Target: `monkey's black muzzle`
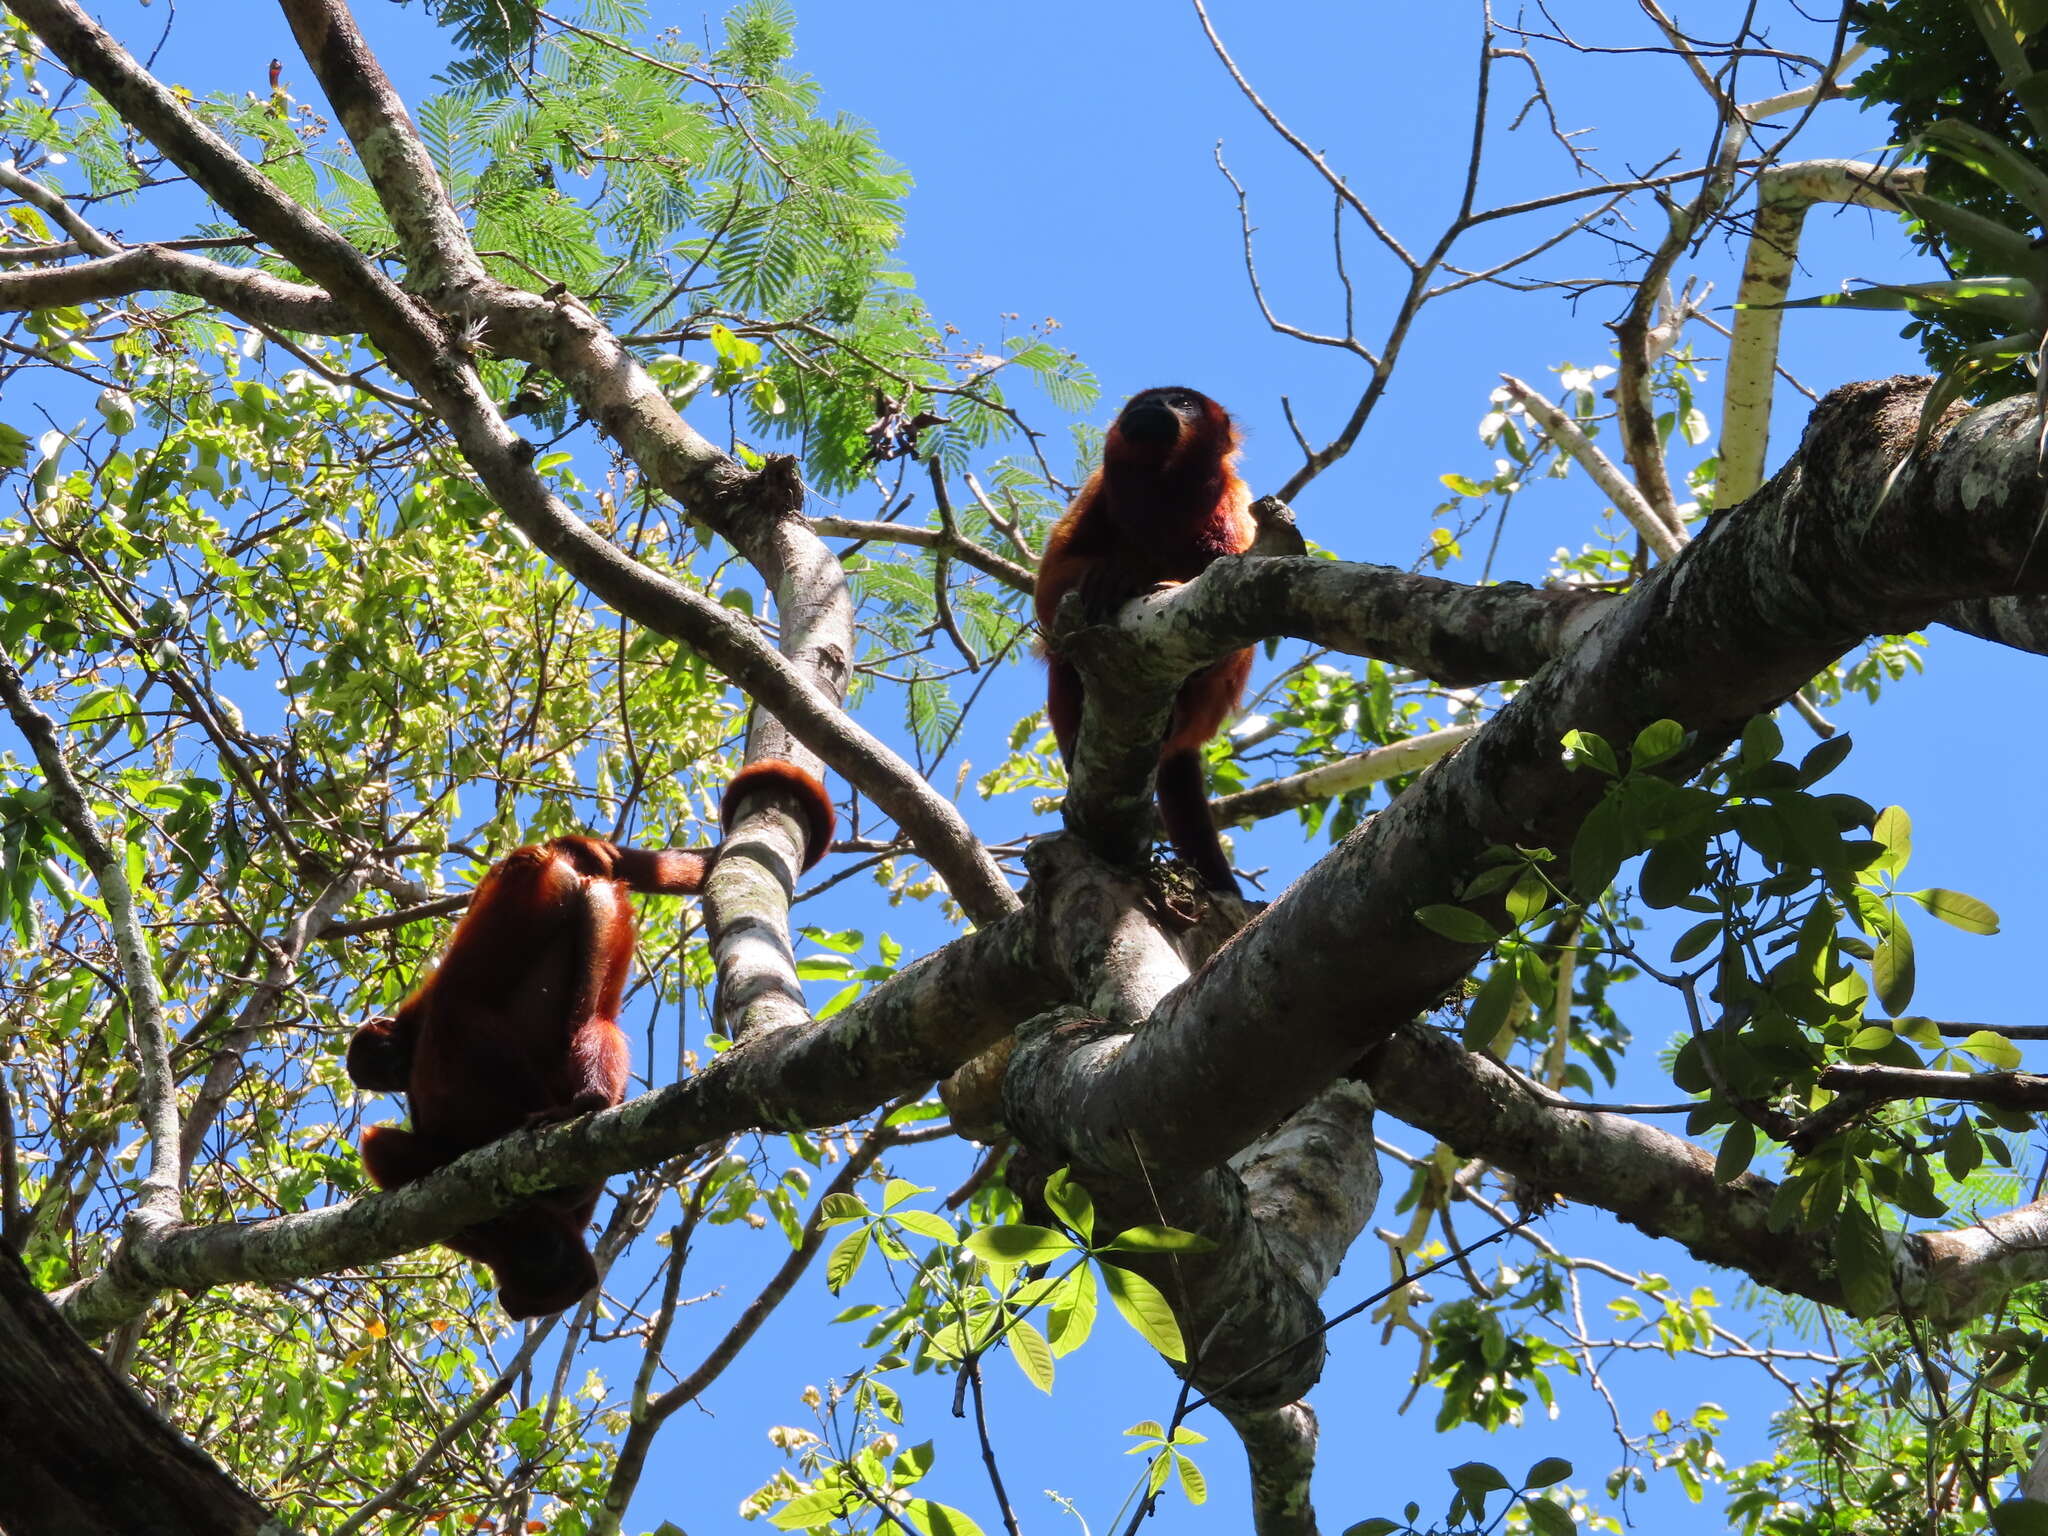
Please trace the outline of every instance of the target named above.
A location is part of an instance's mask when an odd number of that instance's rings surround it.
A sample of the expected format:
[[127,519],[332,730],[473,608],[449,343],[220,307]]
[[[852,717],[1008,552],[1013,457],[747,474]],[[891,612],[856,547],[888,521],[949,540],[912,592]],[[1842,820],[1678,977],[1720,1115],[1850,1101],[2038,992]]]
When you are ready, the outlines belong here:
[[1118,423],[1119,433],[1125,442],[1135,446],[1163,449],[1170,448],[1178,441],[1182,428],[1181,420],[1173,410],[1163,404],[1139,403],[1126,408]]

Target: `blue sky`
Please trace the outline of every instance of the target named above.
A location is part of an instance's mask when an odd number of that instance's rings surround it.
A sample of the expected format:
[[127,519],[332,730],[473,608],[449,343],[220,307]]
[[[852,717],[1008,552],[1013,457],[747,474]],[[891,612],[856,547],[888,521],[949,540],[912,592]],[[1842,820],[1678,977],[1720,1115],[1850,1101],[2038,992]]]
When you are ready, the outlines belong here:
[[[1213,163],[1217,142],[1251,195],[1270,298],[1294,320],[1322,329],[1337,321],[1327,194],[1259,122],[1216,63],[1189,7],[1144,0],[1007,7],[904,3],[882,9],[821,0],[799,11],[799,66],[819,78],[829,106],[868,120],[916,178],[903,257],[936,315],[991,341],[1010,312],[1029,323],[1049,315],[1104,383],[1099,425],[1132,390],[1169,381],[1195,385],[1227,404],[1247,428],[1246,471],[1256,490],[1273,490],[1298,462],[1278,405],[1285,394],[1312,433],[1332,430],[1363,383],[1355,361],[1270,335],[1244,281],[1235,199]],[[2014,951],[2042,922],[2026,853],[2042,845],[2030,659],[1937,631],[1923,676],[1892,687],[1876,710],[1849,703],[1835,713],[1859,747],[1832,785],[1915,814],[1918,881],[1969,890],[2000,909],[2006,935],[1983,941],[1920,924],[1920,1009],[1941,1017],[2035,1023]],[[1217,0],[1216,22],[1267,99],[1409,240],[1426,245],[1455,201],[1466,149],[1477,22],[1468,8]],[[1503,370],[1543,385],[1552,366],[1606,362],[1617,289],[1582,299],[1476,290],[1426,314],[1398,379],[1350,460],[1297,501],[1304,531],[1344,557],[1408,565],[1422,550],[1443,474],[1491,469],[1474,429]],[[1329,1529],[1418,1500],[1433,1515],[1450,1492],[1441,1468],[1477,1457],[1516,1472],[1549,1454],[1576,1462],[1575,1484],[1596,1487],[1619,1453],[1602,1403],[1567,1387],[1560,1417],[1496,1435],[1432,1433],[1433,1393],[1397,1416],[1415,1360],[1413,1339],[1359,1320],[1338,1333],[1317,1403],[1325,1438],[1317,1501]],[[797,1392],[858,1365],[858,1331],[821,1327],[838,1306],[815,1274],[702,1406],[671,1421],[634,1510],[635,1529],[672,1519],[694,1533],[728,1527],[737,1501],[778,1465],[763,1428],[811,1422]],[[1171,1410],[1173,1378],[1106,1317],[1096,1344],[1064,1362],[1050,1403],[998,1361],[992,1415],[1027,1530],[1065,1523],[1037,1490],[1057,1487],[1100,1533],[1137,1467],[1120,1455],[1124,1427]],[[1603,168],[1618,173],[1705,138],[1705,99],[1668,60],[1551,54],[1548,81],[1566,127],[1593,126]],[[261,90],[273,54],[300,96],[312,89],[274,10],[231,6],[182,12],[159,68],[193,87]],[[1782,1396],[1753,1367],[1670,1362],[1651,1354],[1611,1364],[1629,1429],[1713,1399],[1734,1412],[1730,1455],[1762,1450],[1765,1414]],[[1818,388],[1919,367],[1886,316],[1799,314],[1786,323],[1786,365]],[[1804,293],[1852,276],[1930,275],[1886,217],[1818,209],[1809,222]],[[1539,581],[1551,549],[1580,541],[1599,502],[1579,477],[1518,505],[1496,574]],[[1735,1296],[1739,1285],[1594,1213],[1564,1211],[1547,1230],[1561,1246]],[[748,1243],[708,1239],[685,1288],[731,1287],[678,1324],[678,1357],[711,1340],[775,1255],[765,1233]],[[936,1492],[996,1529],[966,1438],[955,1435],[942,1390],[914,1394],[911,1440],[942,1435]],[[1481,201],[1524,198],[1571,185],[1571,169],[1533,121],[1499,147]],[[1242,1469],[1224,1426],[1205,1415],[1212,1502],[1200,1512],[1168,1504],[1164,1529],[1219,1532],[1245,1529]],[[409,97],[421,95],[436,58],[417,13],[363,5],[362,18]],[[1000,730],[1036,703],[1037,670],[1020,666],[1002,681],[962,750],[983,769],[1000,755]],[[1839,104],[1820,113],[1801,153],[1868,156],[1886,140],[1884,122]],[[1638,1526],[1676,1534],[1722,1530],[1717,1502],[1694,1508],[1658,1479],[1627,1510]],[[1676,1019],[1646,992],[1631,1017],[1640,1052],[1622,1092],[1661,1098],[1653,1055]],[[1350,246],[1364,335],[1380,326],[1396,276],[1357,240]],[[1572,23],[1604,44],[1648,42],[1633,6],[1585,5]],[[1343,1306],[1386,1280],[1379,1244],[1367,1238],[1328,1296]],[[1283,826],[1252,844],[1282,882],[1315,854]],[[875,913],[854,886],[825,916],[834,925],[902,924],[904,913]],[[956,1149],[905,1161],[902,1171],[945,1190],[958,1178]],[[1739,249],[1714,240],[1696,265],[1729,298]],[[1584,245],[1546,271],[1617,276],[1612,254]],[[1795,441],[1806,403],[1781,389],[1773,466]],[[1503,62],[1495,87],[1501,121],[1522,106],[1527,79]],[[162,13],[123,10],[113,20],[131,42]],[[975,823],[1008,833],[1018,813],[969,805]],[[940,935],[915,917],[895,931],[918,949]],[[694,26],[699,12],[663,7],[662,23]],[[1701,401],[1719,427],[1717,372]],[[1422,1139],[1394,1125],[1383,1134],[1420,1151]],[[614,1355],[604,1366],[622,1388],[630,1363]]]

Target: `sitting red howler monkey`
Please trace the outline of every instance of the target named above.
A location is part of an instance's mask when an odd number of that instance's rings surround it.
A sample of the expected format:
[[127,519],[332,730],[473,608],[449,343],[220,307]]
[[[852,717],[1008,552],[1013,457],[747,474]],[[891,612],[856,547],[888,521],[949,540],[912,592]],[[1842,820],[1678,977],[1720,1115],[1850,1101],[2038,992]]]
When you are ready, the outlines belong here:
[[[686,895],[700,891],[716,851],[645,851],[587,837],[564,837],[516,850],[485,874],[437,967],[392,1016],[359,1027],[348,1046],[347,1071],[358,1088],[408,1095],[412,1128],[372,1127],[361,1138],[363,1165],[380,1188],[399,1188],[508,1133],[620,1104],[629,1078],[629,1049],[616,1020],[633,957],[636,927],[627,891]],[[575,1304],[595,1286],[598,1272],[583,1237],[602,1189],[592,1185],[552,1190],[523,1206],[453,1234],[445,1246],[494,1270],[502,1308],[513,1318],[543,1316]],[[723,797],[727,823],[742,796],[771,788],[789,791],[801,807],[807,830],[806,868],[828,850],[835,822],[831,800],[815,776],[788,762],[773,760],[750,765],[734,778]]]
[[[1230,417],[1216,402],[1189,388],[1148,388],[1131,399],[1107,433],[1103,461],[1051,533],[1036,576],[1035,603],[1040,632],[1048,636],[1062,595],[1078,588],[1092,621],[1105,621],[1126,601],[1150,590],[1191,580],[1218,556],[1245,552],[1257,536],[1247,488],[1234,471],[1238,438]],[[1160,755],[1156,781],[1159,812],[1171,844],[1211,891],[1239,894],[1211,817],[1202,770],[1202,748],[1237,704],[1250,672],[1253,652],[1244,649],[1188,677],[1179,692]],[[1048,712],[1064,760],[1071,764],[1084,696],[1080,675],[1048,645]]]

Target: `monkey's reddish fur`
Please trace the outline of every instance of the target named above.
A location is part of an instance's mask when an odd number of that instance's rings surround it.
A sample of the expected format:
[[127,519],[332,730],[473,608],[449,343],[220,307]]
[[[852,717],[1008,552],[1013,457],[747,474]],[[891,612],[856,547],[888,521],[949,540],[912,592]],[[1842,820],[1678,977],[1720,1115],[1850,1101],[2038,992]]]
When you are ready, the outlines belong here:
[[[1256,536],[1248,489],[1235,472],[1238,436],[1229,416],[1216,402],[1192,389],[1165,386],[1135,395],[1107,434],[1103,462],[1050,534],[1037,574],[1035,604],[1041,633],[1049,635],[1060,599],[1078,588],[1092,618],[1105,619],[1132,596],[1192,579],[1217,557],[1247,551]],[[1156,786],[1162,820],[1177,854],[1193,866],[1209,889],[1235,894],[1238,889],[1210,815],[1201,766],[1201,749],[1234,709],[1249,677],[1253,653],[1248,649],[1219,660],[1183,683],[1162,748]],[[1063,758],[1071,763],[1084,697],[1079,673],[1048,643],[1048,712]],[[1163,412],[1177,429],[1168,437]]]
[[[346,1059],[351,1080],[364,1089],[408,1094],[412,1128],[375,1127],[364,1132],[360,1153],[372,1180],[387,1190],[418,1180],[466,1152],[526,1126],[549,1123],[622,1102],[629,1075],[629,1047],[616,1022],[633,957],[636,925],[627,891],[685,895],[700,891],[714,855],[704,851],[646,851],[587,837],[565,837],[516,850],[490,870],[477,888],[439,965],[391,1018],[370,1020],[353,1035]],[[551,1190],[528,1204],[453,1235],[446,1246],[493,1269],[502,1306],[514,1319],[545,1315],[572,1305],[594,1288],[598,1274],[583,1237],[601,1192],[601,1184]],[[809,831],[806,868],[828,850],[835,820],[829,796],[815,777],[792,763],[768,760],[734,777],[724,798],[729,820],[742,795],[784,789],[799,801]]]

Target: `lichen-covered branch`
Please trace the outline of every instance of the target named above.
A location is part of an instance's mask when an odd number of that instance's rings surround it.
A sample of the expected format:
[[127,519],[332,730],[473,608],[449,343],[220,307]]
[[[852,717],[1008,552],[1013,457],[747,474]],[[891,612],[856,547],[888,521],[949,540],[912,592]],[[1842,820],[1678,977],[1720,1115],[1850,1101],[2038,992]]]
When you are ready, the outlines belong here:
[[181,1217],[184,1164],[179,1152],[179,1111],[170,1055],[171,1032],[166,1018],[156,964],[124,858],[104,834],[57,734],[55,722],[32,703],[19,671],[0,657],[0,699],[31,748],[50,785],[50,809],[97,883],[118,957],[129,1037],[136,1059],[143,1130],[150,1148],[150,1166],[142,1181],[139,1207],[123,1246],[175,1225]]
[[[1247,1144],[1392,1031],[1445,996],[1480,957],[1481,947],[1449,941],[1416,923],[1413,911],[1432,902],[1456,903],[1489,848],[1515,844],[1565,850],[1605,783],[1566,766],[1557,744],[1574,727],[1626,742],[1652,721],[1674,718],[1693,732],[1693,746],[1671,770],[1687,773],[1864,635],[1916,628],[1947,603],[1988,592],[2031,591],[2048,578],[2023,568],[2047,499],[2033,463],[2033,402],[2015,399],[1962,420],[1886,488],[1894,466],[1908,453],[1926,380],[1898,379],[1844,388],[1821,403],[1795,462],[1744,509],[1714,519],[1685,553],[1605,609],[1581,640],[1532,679],[1490,724],[1308,872],[1131,1035],[1043,1038],[1018,1050],[1006,1097],[1013,1129],[1029,1142],[1069,1149],[1083,1166],[1195,1168]],[[1207,576],[1177,594],[1126,609],[1120,629],[1154,624],[1170,646],[1169,605],[1194,601]]]
[[1245,826],[1265,818],[1340,796],[1401,775],[1416,772],[1459,748],[1481,728],[1470,724],[1440,728],[1291,775],[1274,779],[1212,801],[1212,810],[1220,827]]
[[1026,910],[954,941],[914,964],[825,1022],[765,1035],[722,1054],[696,1076],[567,1125],[514,1135],[469,1154],[417,1183],[320,1210],[249,1223],[188,1227],[128,1244],[101,1273],[59,1294],[66,1318],[94,1338],[138,1313],[163,1288],[194,1290],[236,1281],[276,1282],[344,1269],[413,1250],[550,1188],[650,1166],[748,1128],[822,1127],[843,1123],[903,1093],[921,1090],[1033,1014],[1055,1004],[1058,972],[1039,948],[1040,927]]
[[1916,191],[1924,182],[1924,168],[1895,168],[1849,160],[1810,160],[1768,167],[1757,177],[1757,207],[1737,296],[1737,305],[1724,380],[1722,429],[1716,490],[1717,505],[1730,508],[1753,494],[1763,482],[1783,314],[1781,307],[1796,267],[1806,214],[1817,203],[1836,203],[1897,212],[1896,191]]
[[[1383,1111],[1544,1191],[1610,1212],[1651,1235],[1674,1240],[1703,1261],[1734,1269],[1762,1285],[1837,1306],[1845,1301],[1835,1267],[1833,1230],[1779,1230],[1769,1221],[1777,1183],[1752,1172],[1718,1182],[1713,1152],[1627,1115],[1558,1108],[1539,1097],[1523,1079],[1434,1030],[1411,1024],[1399,1028],[1362,1068]],[[1895,1309],[1946,1328],[1979,1316],[2019,1287],[2048,1279],[2048,1201],[2037,1201],[1966,1227],[1899,1235],[1893,1241]]]

